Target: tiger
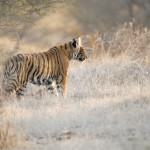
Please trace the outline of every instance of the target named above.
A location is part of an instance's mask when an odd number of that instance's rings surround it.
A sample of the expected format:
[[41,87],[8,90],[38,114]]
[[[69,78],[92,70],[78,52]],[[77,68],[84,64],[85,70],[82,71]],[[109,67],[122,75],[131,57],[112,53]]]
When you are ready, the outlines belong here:
[[4,68],[4,76],[3,85],[5,93],[9,95],[14,92],[19,99],[23,96],[26,89],[28,83],[32,83],[38,85],[42,85],[46,86],[46,89],[52,94],[57,93],[54,91],[57,91],[58,95],[63,96],[61,97],[66,97],[66,85],[68,74],[69,61],[72,60],[77,60],[81,62],[88,58],[86,52],[81,43],[81,38],[77,38],[69,41],[61,45],[52,47],[48,51],[36,53],[26,54],[18,54],[9,58],[6,62]]

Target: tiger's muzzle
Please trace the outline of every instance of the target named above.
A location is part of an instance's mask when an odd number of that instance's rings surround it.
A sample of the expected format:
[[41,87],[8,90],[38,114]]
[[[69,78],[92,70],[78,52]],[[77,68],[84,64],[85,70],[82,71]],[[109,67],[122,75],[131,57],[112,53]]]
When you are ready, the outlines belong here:
[[77,60],[82,61],[84,61],[87,57],[88,56],[83,56],[82,53],[79,53],[77,56]]

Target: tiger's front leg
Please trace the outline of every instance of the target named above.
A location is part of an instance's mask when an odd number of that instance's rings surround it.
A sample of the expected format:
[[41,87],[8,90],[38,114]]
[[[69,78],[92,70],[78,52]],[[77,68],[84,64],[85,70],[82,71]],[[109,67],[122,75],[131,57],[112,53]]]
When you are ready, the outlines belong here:
[[22,96],[24,96],[24,93],[26,89],[27,83],[25,83],[16,91],[16,95],[18,99],[21,99]]
[[64,97],[66,97],[66,84],[67,76],[64,76],[60,75],[58,79],[56,81],[56,85],[59,96]]
[[57,93],[56,88],[53,81],[48,81],[46,85],[47,89],[51,95],[56,96],[57,96]]

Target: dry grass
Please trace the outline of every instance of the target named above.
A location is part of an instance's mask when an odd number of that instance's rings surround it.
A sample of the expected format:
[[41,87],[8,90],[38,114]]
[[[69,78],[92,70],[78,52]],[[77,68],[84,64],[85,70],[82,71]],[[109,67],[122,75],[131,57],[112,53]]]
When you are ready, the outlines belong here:
[[17,145],[18,139],[16,138],[18,138],[16,134],[14,133],[13,129],[8,121],[7,123],[3,123],[3,125],[0,125],[0,146],[1,150],[3,148],[8,148],[13,147]]
[[[92,36],[83,36],[82,39],[86,48],[87,46],[92,53],[88,60],[81,64],[71,60],[68,76],[68,84],[67,97],[66,99],[52,98],[45,89],[32,85],[28,85],[26,94],[22,101],[17,101],[15,97],[12,97],[0,107],[0,118],[1,122],[0,131],[0,143],[1,148],[7,147],[16,149],[21,141],[34,144],[25,147],[30,150],[35,148],[40,149],[60,149],[64,150],[69,149],[87,150],[94,149],[108,149],[117,150],[129,149],[146,150],[150,148],[149,139],[150,141],[150,121],[149,117],[150,109],[150,96],[149,92],[150,86],[150,70],[149,65],[150,59],[149,55],[150,49],[150,32],[145,28],[141,28],[130,23],[118,27],[113,30],[100,36],[99,33]],[[22,138],[21,130],[18,129],[18,126],[23,129],[25,138]],[[4,101],[4,97],[1,94],[2,98]],[[19,150],[24,149],[22,146]],[[8,122],[5,121],[7,118]]]
[[[0,87],[0,149],[4,149],[11,148],[18,146],[24,141],[24,137],[22,133],[21,129],[18,128],[17,130],[16,126],[17,125],[14,125],[9,119],[9,115],[7,118],[6,115],[5,108],[3,104],[3,103],[7,101],[8,103],[11,102],[10,98],[7,97],[4,93],[2,87]],[[0,76],[1,80],[0,83],[2,86],[2,81],[3,77],[2,75],[2,71],[0,72]],[[19,132],[16,131],[19,129]],[[2,70],[3,67],[0,69]]]
[[83,37],[83,41],[85,41],[85,46],[88,46],[93,52],[93,57],[95,58],[99,58],[103,59],[104,56],[115,57],[116,57],[119,55],[127,56],[134,60],[135,60],[143,64],[150,64],[150,40],[149,42],[150,36],[150,31],[145,27],[140,26],[135,24],[134,22],[129,22],[131,23],[125,23],[125,24],[118,27],[107,33],[103,33],[101,34],[97,33],[94,35],[89,36],[85,36]]

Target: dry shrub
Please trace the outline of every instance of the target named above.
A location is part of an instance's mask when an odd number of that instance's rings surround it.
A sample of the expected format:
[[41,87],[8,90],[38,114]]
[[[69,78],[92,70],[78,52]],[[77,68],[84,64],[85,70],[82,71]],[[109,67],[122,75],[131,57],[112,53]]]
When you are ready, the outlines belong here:
[[142,60],[143,63],[150,63],[150,31],[146,28],[141,26],[137,26],[134,22],[132,22],[128,24],[126,23],[117,30],[119,31],[116,32],[114,40],[121,44],[123,50],[125,54],[131,57],[132,59],[137,60]]
[[18,136],[14,133],[13,129],[10,124],[9,122],[6,123],[0,126],[0,148],[5,148],[12,147],[16,146],[18,138]]
[[88,49],[92,50],[93,57],[96,58],[103,58],[103,56],[118,57],[116,56],[124,54],[135,60],[140,60],[144,63],[150,63],[150,32],[147,28],[140,26],[136,25],[136,23],[134,22],[129,22],[131,23],[126,23],[114,29],[109,32],[100,34],[96,33],[95,35],[86,36],[82,37],[85,46]]

